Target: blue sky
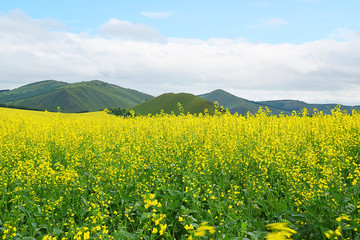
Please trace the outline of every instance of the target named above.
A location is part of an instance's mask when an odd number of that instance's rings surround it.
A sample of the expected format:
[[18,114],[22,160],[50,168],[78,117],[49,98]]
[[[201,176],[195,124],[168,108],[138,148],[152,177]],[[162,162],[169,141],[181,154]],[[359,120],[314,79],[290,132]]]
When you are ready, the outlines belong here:
[[213,38],[228,38],[233,39],[244,38],[250,41],[272,43],[299,43],[327,38],[336,30],[340,28],[360,29],[360,19],[358,15],[360,4],[360,0],[347,0],[343,1],[333,0],[296,0],[258,1],[224,0],[220,1],[198,0],[187,1],[161,0],[156,1],[140,0],[125,1],[113,0],[98,1],[90,0],[65,0],[59,1],[29,0],[14,0],[10,1],[3,1],[0,8],[3,13],[18,8],[25,12],[30,17],[36,19],[53,18],[62,22],[69,31],[78,33],[86,31],[96,31],[96,28],[106,22],[111,18],[130,21],[134,23],[143,23],[156,29],[163,35],[167,37],[204,39]]
[[312,102],[337,102],[345,104],[360,105],[360,97],[356,96],[360,88],[360,59],[356,53],[360,51],[360,0],[295,0],[241,1],[229,0],[217,1],[191,0],[176,1],[168,0],[150,1],[142,0],[124,1],[106,0],[102,1],[66,0],[61,1],[19,0],[1,2],[0,12],[0,89],[13,88],[32,82],[49,79],[71,82],[99,79],[125,87],[133,88],[155,95],[167,92],[189,92],[198,94],[221,88],[241,97],[257,100],[292,98]]

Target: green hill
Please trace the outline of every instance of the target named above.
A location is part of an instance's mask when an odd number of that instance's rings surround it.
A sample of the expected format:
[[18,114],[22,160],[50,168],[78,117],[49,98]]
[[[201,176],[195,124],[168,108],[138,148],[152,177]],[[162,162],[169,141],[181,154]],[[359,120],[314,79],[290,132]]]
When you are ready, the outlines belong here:
[[134,112],[143,115],[160,113],[162,109],[164,112],[169,114],[173,111],[176,115],[180,114],[178,104],[180,102],[184,109],[184,113],[203,113],[205,109],[208,109],[209,113],[212,114],[214,113],[214,108],[213,103],[191,94],[185,93],[174,94],[172,93],[166,93],[168,94],[163,94],[157,97],[142,103],[132,108]]
[[[220,89],[208,93],[197,96],[210,101],[213,102],[218,101],[219,105],[224,107],[225,109],[229,109],[230,113],[234,114],[236,112],[240,114],[245,115],[249,112],[254,113],[258,112],[260,106],[261,107],[265,107],[266,105],[254,101],[250,101],[243,98],[238,97]],[[268,108],[275,114],[278,114],[285,111],[281,109],[272,106]]]
[[[130,89],[123,88],[115,85],[96,80],[92,81],[69,84],[55,81],[45,81],[27,85],[22,87],[0,95],[0,102],[6,104],[31,108],[44,109],[51,111],[57,111],[57,107],[59,106],[63,112],[68,112],[97,111],[101,109],[113,107],[116,108],[130,108],[146,100],[153,98],[152,96]],[[10,100],[6,102],[1,99]],[[1,96],[6,94],[8,96]]]

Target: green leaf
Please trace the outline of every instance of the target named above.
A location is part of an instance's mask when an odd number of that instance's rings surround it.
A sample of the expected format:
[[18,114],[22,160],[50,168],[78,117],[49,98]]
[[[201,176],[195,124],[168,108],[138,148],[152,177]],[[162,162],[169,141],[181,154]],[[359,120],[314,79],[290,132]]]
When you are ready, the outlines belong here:
[[60,235],[63,231],[62,230],[58,228],[55,228],[54,227],[53,232],[55,235]]
[[28,211],[23,207],[19,205],[16,205],[16,207],[18,207],[24,214],[25,212],[25,214],[27,217],[28,222],[32,217],[30,213],[28,212],[30,211]]

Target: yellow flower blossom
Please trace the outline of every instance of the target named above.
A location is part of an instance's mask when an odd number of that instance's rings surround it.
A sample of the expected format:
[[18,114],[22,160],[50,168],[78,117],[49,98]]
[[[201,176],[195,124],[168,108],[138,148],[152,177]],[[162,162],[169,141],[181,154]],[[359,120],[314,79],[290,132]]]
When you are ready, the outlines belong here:
[[296,231],[288,227],[288,223],[280,222],[278,223],[273,223],[266,225],[266,228],[273,232],[268,233],[265,237],[266,239],[271,240],[279,239],[279,240],[283,239],[287,239],[291,237],[292,235],[297,233]]

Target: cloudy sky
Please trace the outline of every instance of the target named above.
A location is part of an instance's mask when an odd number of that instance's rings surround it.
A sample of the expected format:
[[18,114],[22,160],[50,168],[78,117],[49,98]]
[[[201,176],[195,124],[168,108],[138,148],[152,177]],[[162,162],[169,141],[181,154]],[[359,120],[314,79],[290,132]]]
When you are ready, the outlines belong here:
[[11,89],[36,81],[51,79],[69,82],[76,82],[97,79],[128,88],[132,88],[155,96],[168,92],[187,92],[195,94],[205,93],[220,88],[234,94],[251,100],[296,99],[312,103],[338,103],[350,105],[360,105],[360,0],[250,0],[124,0],[65,0],[59,1],[31,0],[7,0],[0,3],[0,89]]

